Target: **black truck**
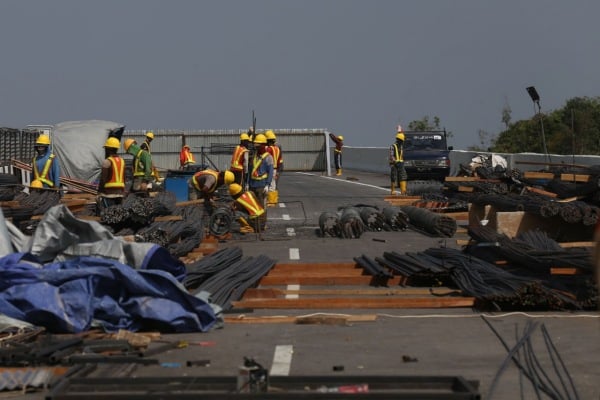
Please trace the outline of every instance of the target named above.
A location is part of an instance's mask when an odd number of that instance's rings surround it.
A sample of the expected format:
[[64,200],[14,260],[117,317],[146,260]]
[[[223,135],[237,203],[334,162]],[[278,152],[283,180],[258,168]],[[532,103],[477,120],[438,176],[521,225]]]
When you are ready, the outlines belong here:
[[447,132],[443,130],[435,131],[405,131],[404,152],[404,164],[409,180],[436,180],[443,181],[450,172],[450,165],[449,152],[454,148],[447,145]]

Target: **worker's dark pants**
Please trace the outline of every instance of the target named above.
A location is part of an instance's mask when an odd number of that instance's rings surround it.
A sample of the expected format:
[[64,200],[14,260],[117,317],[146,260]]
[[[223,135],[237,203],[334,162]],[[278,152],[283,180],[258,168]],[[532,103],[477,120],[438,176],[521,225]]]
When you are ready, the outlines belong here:
[[262,187],[250,187],[250,191],[252,191],[255,195],[259,203],[260,204],[264,206],[262,207],[266,207],[266,195],[264,192],[264,186]]
[[402,162],[397,162],[399,163],[392,164],[390,173],[391,183],[394,183],[399,187],[401,181],[405,181],[407,180],[407,176],[406,171],[404,167],[404,163]]
[[342,154],[343,153],[334,151],[334,159],[335,169],[337,170],[342,169]]

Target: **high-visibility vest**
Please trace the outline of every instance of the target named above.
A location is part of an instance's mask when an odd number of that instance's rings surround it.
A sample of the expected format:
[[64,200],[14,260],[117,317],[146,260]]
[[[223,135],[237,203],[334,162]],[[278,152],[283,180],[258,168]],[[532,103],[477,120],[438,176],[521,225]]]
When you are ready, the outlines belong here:
[[145,176],[145,169],[143,164],[141,161],[140,156],[144,150],[140,149],[134,158],[133,169],[134,167],[133,175],[136,176]]
[[124,176],[125,164],[124,160],[118,156],[109,156],[108,159],[111,163],[111,178],[104,185],[105,188],[125,188]]
[[144,150],[146,150],[150,155],[151,153],[151,147],[150,143],[146,140],[144,140],[144,141],[140,147]]
[[281,158],[281,149],[276,145],[272,145],[268,147],[268,151],[272,154],[274,162],[274,167],[277,168],[281,164],[283,160]]
[[218,176],[219,172],[212,170],[202,170],[193,175],[192,180],[193,185],[198,191],[202,191],[199,184],[198,179],[202,176],[206,175],[210,175],[214,177],[215,179],[214,184],[210,187],[208,192],[211,193],[215,191],[217,187]]
[[265,211],[261,204],[256,197],[252,192],[246,191],[241,196],[236,199],[236,202],[243,206],[249,214],[250,218],[256,218],[260,216],[265,213]]
[[195,160],[193,155],[191,152],[188,148],[185,148],[181,151],[180,156],[180,162],[182,166],[184,166],[188,164],[195,164]]
[[261,164],[266,157],[270,155],[267,151],[261,155],[254,157],[252,174],[251,175],[251,179],[256,180],[263,180],[268,178],[268,173],[263,173],[262,175],[258,175],[259,173],[259,168]]
[[244,167],[244,163],[245,155],[249,150],[245,147],[241,145],[237,145],[235,149],[231,160],[230,170],[239,172],[243,171]]
[[403,146],[398,146],[397,142],[393,144],[394,150],[394,161],[397,162],[403,162]]
[[41,173],[38,171],[36,160],[35,156],[32,163],[34,175],[34,179],[38,179],[39,180],[50,187],[54,187],[54,182],[48,178],[48,174],[53,161],[54,161],[55,155],[51,153],[45,163]]

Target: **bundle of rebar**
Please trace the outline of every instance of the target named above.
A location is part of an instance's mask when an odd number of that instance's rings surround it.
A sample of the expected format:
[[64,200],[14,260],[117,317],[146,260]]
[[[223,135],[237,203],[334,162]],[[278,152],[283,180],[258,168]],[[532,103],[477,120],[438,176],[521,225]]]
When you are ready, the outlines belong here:
[[371,231],[380,231],[384,229],[385,225],[385,218],[382,212],[378,208],[371,206],[360,206],[360,216],[366,228]]
[[426,209],[410,206],[400,206],[401,210],[409,217],[410,225],[418,230],[439,237],[452,237],[456,232],[457,228],[457,224],[454,218],[439,213],[435,213]]
[[376,278],[384,279],[393,278],[393,274],[386,268],[385,268],[375,260],[363,254],[363,255],[353,258],[354,261],[370,275]]
[[341,233],[343,238],[351,239],[356,238],[360,238],[365,230],[365,226],[359,212],[358,208],[354,207],[345,207],[341,210],[340,223]]
[[385,207],[382,211],[387,226],[389,226],[391,230],[397,231],[399,230],[403,231],[407,229],[409,225],[409,218],[407,214],[399,207],[395,206],[388,206],[390,207]]
[[239,261],[243,255],[242,250],[238,247],[233,247],[231,248],[225,248],[206,256],[199,260],[186,266],[187,274],[183,282],[185,288],[189,290],[198,288],[203,283],[210,277],[218,272]]
[[200,292],[208,292],[212,302],[218,305],[224,310],[229,310],[232,306],[231,302],[241,299],[242,296],[246,289],[255,285],[275,265],[275,261],[263,255],[255,257],[244,258],[220,270],[203,281],[192,294],[197,294]]

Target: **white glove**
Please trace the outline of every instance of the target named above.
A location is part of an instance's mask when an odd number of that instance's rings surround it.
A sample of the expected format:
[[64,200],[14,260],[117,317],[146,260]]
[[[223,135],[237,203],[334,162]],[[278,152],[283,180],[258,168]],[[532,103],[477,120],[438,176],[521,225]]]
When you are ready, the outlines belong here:
[[263,192],[265,195],[269,192],[269,185],[268,185],[264,187]]

